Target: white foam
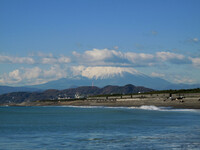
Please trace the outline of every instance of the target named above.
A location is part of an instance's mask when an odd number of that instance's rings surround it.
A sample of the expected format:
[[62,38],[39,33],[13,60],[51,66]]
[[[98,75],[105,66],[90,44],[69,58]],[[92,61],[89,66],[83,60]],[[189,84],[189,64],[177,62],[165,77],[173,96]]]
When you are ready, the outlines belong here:
[[78,108],[86,108],[84,109],[93,108],[97,108],[112,109],[140,109],[144,110],[159,111],[171,111],[182,112],[186,111],[187,112],[199,112],[200,114],[200,109],[177,109],[170,107],[159,107],[152,105],[143,105],[139,107],[116,107],[100,106],[79,106],[67,105],[64,105],[60,106],[41,106],[44,107],[63,107]]
[[182,111],[195,112],[200,112],[200,109],[171,109],[171,111]]
[[130,107],[128,108],[135,109],[140,109],[147,110],[162,111],[180,111],[195,112],[200,112],[200,109],[176,109],[169,107],[159,107],[152,105],[142,105],[144,106],[136,107]]
[[140,109],[149,110],[157,110],[161,111],[161,108],[151,105],[150,106],[144,105],[139,107]]
[[11,107],[8,105],[0,105],[0,107]]
[[78,108],[104,108],[104,106],[75,106],[71,105],[67,105],[65,106],[59,106],[61,107],[65,107]]

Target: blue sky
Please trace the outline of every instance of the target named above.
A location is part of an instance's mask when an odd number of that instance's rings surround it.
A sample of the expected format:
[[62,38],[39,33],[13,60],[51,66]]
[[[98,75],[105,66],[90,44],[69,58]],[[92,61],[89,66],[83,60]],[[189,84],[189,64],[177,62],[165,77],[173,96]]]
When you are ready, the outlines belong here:
[[174,83],[200,83],[200,8],[200,0],[105,0],[16,0],[0,0],[0,84],[15,86],[38,84],[43,83],[65,77],[70,78],[79,75],[91,78],[104,77],[115,74],[126,72],[128,68],[134,70],[132,73],[140,73],[155,77],[160,77]]

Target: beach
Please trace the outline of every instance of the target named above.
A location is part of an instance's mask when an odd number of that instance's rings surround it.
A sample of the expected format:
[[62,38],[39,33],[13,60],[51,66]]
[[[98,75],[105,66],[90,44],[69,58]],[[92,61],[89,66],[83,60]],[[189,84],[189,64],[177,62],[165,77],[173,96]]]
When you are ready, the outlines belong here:
[[138,107],[146,105],[151,106],[151,105],[159,107],[166,107],[179,108],[196,109],[200,109],[200,101],[198,97],[187,97],[189,98],[178,99],[170,100],[172,99],[160,98],[125,98],[105,99],[90,99],[69,101],[65,100],[64,101],[62,100],[41,101],[29,102],[25,102],[17,104],[9,104],[9,106],[99,106],[118,107]]

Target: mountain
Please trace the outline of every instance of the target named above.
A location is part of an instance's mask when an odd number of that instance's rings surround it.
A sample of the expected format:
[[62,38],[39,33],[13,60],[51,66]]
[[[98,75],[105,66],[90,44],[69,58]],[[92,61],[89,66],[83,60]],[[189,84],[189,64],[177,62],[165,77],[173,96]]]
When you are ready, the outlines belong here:
[[75,94],[77,93],[80,95],[93,95],[112,94],[128,94],[142,92],[149,92],[154,90],[152,89],[147,88],[139,86],[141,87],[139,87],[129,84],[130,85],[120,86],[111,86],[111,85],[100,88],[92,86],[84,86],[76,88],[67,89],[63,90],[59,90],[51,89],[41,92],[16,92],[0,95],[0,103],[9,103],[11,102],[18,103],[26,101],[46,100],[62,98],[68,98],[66,97],[74,98]]
[[140,86],[136,86],[129,84],[128,85],[122,86],[115,86],[109,85],[102,88],[100,90],[98,94],[104,95],[105,94],[129,94],[133,93],[146,92],[155,91],[152,89],[147,88]]
[[167,81],[161,78],[156,77],[152,77],[139,73],[141,74],[134,74],[126,72],[122,73],[124,74],[117,74],[114,76],[109,77],[105,78],[97,78],[99,79],[92,78],[92,79],[80,76],[78,76],[75,78],[64,78],[57,80],[48,82],[44,84],[37,85],[31,86],[31,88],[50,89],[60,89],[73,88],[81,86],[89,86],[94,85],[98,87],[103,87],[107,85],[118,85],[120,86],[128,84],[132,84],[138,86],[142,86],[157,90],[177,89],[185,89],[200,88],[200,84],[175,84]]
[[96,86],[101,87],[103,87],[107,85],[116,85],[123,86],[121,85],[131,84],[139,86],[143,86],[154,89],[165,89],[165,88],[170,86],[171,84],[171,83],[163,79],[154,77],[150,77],[145,75],[139,74],[135,75],[130,73],[124,73],[121,75],[116,75],[112,77],[101,79],[90,79],[85,77],[69,78],[64,78],[46,83],[44,84],[31,86],[32,88],[49,89],[64,89],[73,87],[84,86],[89,86],[93,84]]
[[200,84],[170,84],[168,87],[167,85],[165,89],[189,89],[200,88]]
[[134,74],[126,72],[122,73],[124,74],[117,74],[117,75],[105,78],[92,79],[80,76],[76,76],[75,78],[64,78],[53,81],[48,82],[44,84],[37,85],[26,87],[12,87],[0,86],[0,94],[12,92],[25,91],[23,92],[30,91],[38,91],[38,89],[44,90],[49,89],[56,89],[61,90],[63,89],[74,88],[82,86],[89,86],[93,85],[99,87],[103,87],[107,85],[115,85],[122,86],[128,84],[132,84],[138,86],[142,86],[157,90],[178,89],[185,89],[200,88],[200,84],[174,84],[167,81],[163,79],[156,77],[152,77],[142,74]]
[[2,94],[14,92],[29,92],[40,91],[40,90],[36,88],[26,87],[18,87],[4,86],[0,86],[0,94]]

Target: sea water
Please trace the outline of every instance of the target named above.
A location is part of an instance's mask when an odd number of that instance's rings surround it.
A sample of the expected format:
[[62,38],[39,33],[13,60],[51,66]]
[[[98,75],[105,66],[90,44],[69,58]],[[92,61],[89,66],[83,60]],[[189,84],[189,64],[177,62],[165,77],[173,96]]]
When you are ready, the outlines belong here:
[[153,106],[143,106],[138,108],[134,107],[129,108],[93,107],[77,107],[69,106],[63,107],[51,106],[49,107],[0,107],[0,149],[4,150],[26,150],[39,149],[43,150],[66,149],[82,150],[87,149],[93,150],[100,149],[130,150],[133,149],[145,150],[150,149],[183,150],[200,150],[200,110],[180,109],[160,108]]

